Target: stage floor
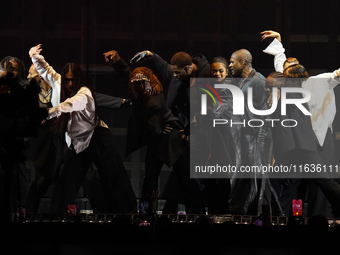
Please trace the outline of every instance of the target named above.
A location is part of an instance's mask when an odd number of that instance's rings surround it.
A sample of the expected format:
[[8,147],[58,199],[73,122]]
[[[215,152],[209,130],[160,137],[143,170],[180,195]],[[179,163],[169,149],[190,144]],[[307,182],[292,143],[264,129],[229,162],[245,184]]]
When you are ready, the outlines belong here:
[[332,227],[325,226],[322,222],[318,224],[303,224],[260,226],[252,224],[237,224],[231,220],[220,224],[205,219],[191,223],[174,223],[169,218],[159,217],[149,226],[141,226],[134,224],[125,217],[110,223],[95,223],[43,222],[13,223],[1,226],[1,231],[4,237],[1,241],[3,250],[9,248],[11,254],[119,254],[224,254],[310,254],[332,252],[337,246],[340,235],[340,227],[336,226]]

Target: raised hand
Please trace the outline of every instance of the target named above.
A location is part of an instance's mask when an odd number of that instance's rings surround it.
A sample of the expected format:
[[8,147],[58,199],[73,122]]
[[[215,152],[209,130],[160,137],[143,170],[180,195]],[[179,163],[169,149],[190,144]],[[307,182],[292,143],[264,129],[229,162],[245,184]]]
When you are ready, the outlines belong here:
[[146,50],[141,52],[140,52],[136,54],[132,59],[131,57],[130,63],[134,63],[140,61],[142,59],[143,59],[147,57],[151,57],[153,55],[150,51]]
[[263,40],[267,38],[275,38],[279,41],[281,41],[281,37],[280,33],[279,33],[275,31],[270,30],[266,30],[260,33],[261,35],[262,33],[262,39],[260,40]]
[[40,53],[42,50],[41,46],[43,45],[41,44],[37,44],[39,45],[32,47],[29,51],[29,55],[31,59],[33,55],[36,54],[40,54]]
[[339,69],[334,71],[334,75],[338,78],[340,78],[340,67]]
[[106,62],[111,64],[117,62],[120,58],[119,54],[116,52],[118,51],[112,50],[110,51],[109,51],[105,53],[103,53],[105,59],[105,63]]

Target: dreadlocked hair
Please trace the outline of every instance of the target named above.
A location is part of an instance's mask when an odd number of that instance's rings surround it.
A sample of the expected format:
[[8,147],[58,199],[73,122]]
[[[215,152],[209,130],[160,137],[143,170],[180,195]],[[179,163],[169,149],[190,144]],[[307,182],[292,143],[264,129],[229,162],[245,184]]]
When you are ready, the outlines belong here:
[[[160,94],[163,90],[161,82],[158,79],[153,73],[152,70],[146,67],[137,67],[131,72],[129,82],[129,93],[133,96],[131,97],[136,98],[139,96],[136,92],[134,88],[134,82],[131,81],[136,74],[141,74],[149,79],[151,88],[152,89],[151,93],[145,93],[143,94],[147,97],[150,97],[151,95]],[[146,90],[146,88],[143,89]]]

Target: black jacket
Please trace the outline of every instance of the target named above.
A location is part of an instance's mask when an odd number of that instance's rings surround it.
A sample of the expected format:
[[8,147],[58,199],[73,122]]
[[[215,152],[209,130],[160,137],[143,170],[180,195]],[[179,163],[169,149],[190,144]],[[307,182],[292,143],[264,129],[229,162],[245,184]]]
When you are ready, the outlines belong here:
[[[129,154],[138,149],[144,146],[156,146],[158,150],[157,156],[166,164],[170,167],[182,156],[185,143],[181,137],[180,131],[183,127],[179,120],[172,115],[171,111],[166,105],[163,94],[152,95],[147,99],[143,98],[139,98],[133,101],[128,125],[128,129],[126,145],[126,154]],[[163,131],[168,123],[173,129],[171,133],[164,134]]]
[[[128,126],[126,146],[126,155],[127,155],[144,146],[155,146],[159,147],[157,156],[166,164],[171,167],[182,154],[185,146],[182,139],[179,130],[183,129],[183,126],[179,120],[173,116],[171,111],[166,104],[163,92],[159,94],[152,95],[148,98],[140,97],[132,101],[132,108],[130,114]],[[131,72],[130,68],[124,60],[122,58],[111,66],[123,77],[128,78]],[[167,124],[171,125],[173,129],[171,133],[162,134]],[[160,67],[166,69],[166,65],[164,64]],[[166,73],[170,75],[169,69]],[[170,77],[173,77],[172,72]]]
[[[241,89],[244,95],[245,100],[247,100],[248,96],[248,89],[250,86],[253,90],[253,97],[252,99],[254,108],[260,110],[264,110],[269,109],[269,107],[267,103],[268,95],[266,91],[265,78],[259,73],[254,69],[252,71],[246,79],[241,81],[238,85]],[[265,118],[262,116],[257,116],[250,112],[248,107],[246,107],[245,110],[245,114],[248,120],[249,119],[254,119]]]
[[[169,64],[165,61],[159,56],[153,52],[153,56],[148,61],[149,66],[153,69],[160,80],[162,82],[167,104],[172,111],[175,116],[181,115],[186,122],[188,123],[190,119],[190,80],[184,81],[180,81],[175,78]],[[210,77],[210,65],[205,56],[198,54],[193,56],[192,57],[192,61],[197,67],[197,69],[195,77],[201,78],[206,77]]]
[[[278,121],[276,122],[273,130],[274,150],[274,155],[281,153],[285,153],[294,149],[300,149],[310,151],[317,151],[317,139],[315,134],[312,128],[310,116],[304,115],[296,106],[292,104],[287,104],[286,115],[281,116],[281,98],[278,103],[278,107],[275,113],[275,119],[280,119],[280,123]],[[298,124],[294,127],[284,127],[281,125],[281,121],[285,119],[291,119],[295,120]],[[302,98],[302,95],[299,93],[287,93],[287,98]],[[285,125],[294,125],[294,122],[290,122],[286,121],[288,122],[284,122]],[[303,105],[308,109],[308,105],[304,104]]]

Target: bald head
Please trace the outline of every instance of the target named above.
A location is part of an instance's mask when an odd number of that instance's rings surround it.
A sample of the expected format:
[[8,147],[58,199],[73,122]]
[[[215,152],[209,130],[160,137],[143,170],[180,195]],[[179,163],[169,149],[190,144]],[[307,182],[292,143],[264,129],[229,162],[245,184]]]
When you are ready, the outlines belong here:
[[247,77],[252,70],[252,56],[250,52],[245,49],[241,49],[236,51],[231,55],[229,68],[233,76],[238,77],[243,77],[243,78]]
[[248,50],[244,49],[242,49],[235,51],[233,54],[236,58],[238,60],[244,59],[245,60],[247,64],[251,64],[252,62],[252,56],[250,52]]

